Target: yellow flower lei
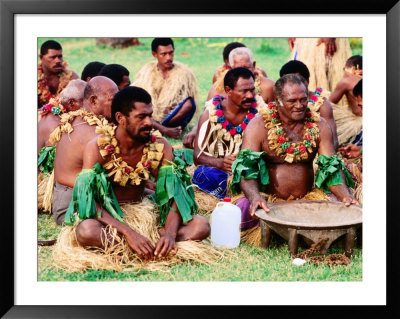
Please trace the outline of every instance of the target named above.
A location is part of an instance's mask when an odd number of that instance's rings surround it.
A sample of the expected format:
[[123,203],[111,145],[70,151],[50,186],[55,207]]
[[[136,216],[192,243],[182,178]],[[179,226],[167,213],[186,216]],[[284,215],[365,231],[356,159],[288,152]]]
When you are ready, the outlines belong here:
[[108,125],[108,121],[103,116],[99,115],[98,116],[91,112],[89,112],[84,109],[79,109],[79,110],[68,112],[70,113],[64,113],[60,115],[60,122],[58,126],[52,132],[49,137],[49,143],[53,144],[57,143],[61,138],[63,132],[67,132],[69,134],[74,130],[71,124],[73,120],[77,117],[82,117],[83,120],[90,125],[95,125],[100,127]]
[[304,140],[296,143],[290,143],[282,126],[282,124],[279,120],[279,116],[275,106],[275,102],[270,102],[267,108],[261,109],[259,112],[262,116],[265,123],[265,127],[268,131],[268,140],[269,148],[276,153],[277,156],[285,156],[284,160],[289,163],[296,162],[307,159],[313,152],[316,147],[316,141],[319,136],[319,130],[316,122],[320,121],[320,115],[308,107],[306,111],[306,118],[302,121],[304,122],[303,135]]
[[38,64],[38,97],[41,103],[42,104],[46,104],[51,98],[55,97],[67,86],[71,79],[72,75],[72,71],[67,69],[68,63],[65,59],[63,65],[64,70],[59,75],[59,83],[57,91],[55,95],[51,93],[46,80],[45,75],[42,68],[42,64],[41,60]]
[[117,139],[115,137],[116,126],[107,125],[105,126],[98,126],[96,129],[96,133],[104,134],[98,138],[97,143],[99,147],[100,153],[103,158],[111,154],[111,160],[102,166],[107,170],[111,170],[108,174],[109,178],[114,175],[114,182],[115,182],[124,187],[129,181],[131,185],[140,185],[142,181],[150,179],[150,169],[154,169],[158,167],[163,156],[163,152],[164,144],[156,142],[156,137],[161,137],[160,132],[154,131],[152,135],[152,140],[146,143],[143,152],[142,158],[137,164],[135,169],[127,164],[122,158],[117,156],[120,152]]

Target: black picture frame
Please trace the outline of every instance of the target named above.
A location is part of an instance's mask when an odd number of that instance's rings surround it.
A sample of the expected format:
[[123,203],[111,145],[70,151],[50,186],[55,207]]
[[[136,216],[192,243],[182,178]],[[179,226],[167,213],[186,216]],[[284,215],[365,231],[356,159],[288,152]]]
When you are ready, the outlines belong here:
[[[387,305],[371,307],[360,306],[317,307],[311,310],[316,313],[320,311],[327,317],[353,317],[367,314],[376,317],[399,317],[399,308],[396,304],[399,295],[395,293],[399,283],[398,270],[396,275],[395,263],[398,252],[398,238],[395,234],[395,228],[399,221],[395,198],[396,185],[399,175],[399,169],[396,162],[399,157],[398,136],[400,136],[399,114],[400,96],[399,65],[400,49],[400,4],[398,0],[384,1],[344,1],[340,0],[324,3],[315,0],[302,2],[296,1],[254,4],[245,9],[240,5],[207,1],[189,3],[173,0],[167,4],[161,0],[127,2],[123,0],[108,1],[72,0],[45,1],[41,0],[24,1],[16,0],[0,0],[0,101],[0,129],[1,133],[0,148],[3,152],[0,160],[2,171],[2,242],[2,257],[0,277],[1,302],[0,315],[6,318],[112,318],[142,318],[179,317],[187,316],[194,318],[215,315],[226,317],[230,314],[234,316],[263,315],[310,315],[310,307],[271,307],[264,309],[260,306],[232,307],[150,306],[15,306],[14,237],[14,175],[16,168],[14,162],[14,124],[18,119],[14,118],[14,39],[14,19],[16,14],[52,14],[56,13],[71,14],[150,14],[240,14],[284,14],[322,13],[339,14],[385,14],[387,19],[386,39],[387,43],[386,77],[387,87],[387,118],[386,161],[387,191],[386,206],[387,228]],[[380,172],[379,162],[375,168]]]

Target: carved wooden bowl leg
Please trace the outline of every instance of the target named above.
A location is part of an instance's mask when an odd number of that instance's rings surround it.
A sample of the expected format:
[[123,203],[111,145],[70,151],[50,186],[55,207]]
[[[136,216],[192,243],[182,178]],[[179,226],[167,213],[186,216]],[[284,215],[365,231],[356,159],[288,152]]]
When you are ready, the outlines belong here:
[[261,235],[262,247],[267,248],[269,245],[271,234],[271,230],[265,222],[261,222],[260,224],[261,230]]
[[288,229],[289,233],[289,237],[288,244],[290,253],[293,255],[297,254],[298,250],[298,237],[297,230],[295,229],[290,228]]

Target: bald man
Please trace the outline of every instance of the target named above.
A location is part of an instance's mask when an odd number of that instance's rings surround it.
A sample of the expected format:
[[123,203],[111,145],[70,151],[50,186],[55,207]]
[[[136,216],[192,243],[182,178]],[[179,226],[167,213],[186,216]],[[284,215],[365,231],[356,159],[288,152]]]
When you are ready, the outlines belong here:
[[46,105],[40,109],[39,114],[40,117],[38,125],[38,144],[37,146],[38,154],[43,147],[53,145],[49,141],[49,136],[54,129],[59,125],[61,114],[67,112],[74,111],[82,107],[83,101],[84,90],[86,86],[86,82],[81,80],[72,80],[61,93],[59,99],[50,101],[55,104]]
[[91,79],[87,84],[84,93],[82,112],[87,113],[73,117],[70,121],[73,131],[69,133],[62,133],[61,137],[56,146],[56,152],[54,164],[55,183],[52,210],[56,224],[62,224],[67,210],[72,197],[72,191],[77,175],[81,172],[83,164],[83,154],[86,144],[97,135],[95,123],[89,122],[84,119],[110,119],[111,115],[111,105],[113,97],[118,91],[118,86],[110,79],[102,76],[98,76]]

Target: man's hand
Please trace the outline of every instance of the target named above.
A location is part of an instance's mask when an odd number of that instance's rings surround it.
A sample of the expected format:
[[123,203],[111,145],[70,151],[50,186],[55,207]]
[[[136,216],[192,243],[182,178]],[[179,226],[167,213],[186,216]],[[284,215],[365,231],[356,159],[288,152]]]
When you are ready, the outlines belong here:
[[254,200],[250,201],[251,202],[249,212],[253,219],[257,219],[259,218],[255,215],[255,211],[259,208],[261,208],[264,209],[268,214],[270,211],[270,210],[267,205],[267,202],[261,197],[259,197]]
[[236,158],[237,154],[233,154],[235,155],[229,155],[224,157],[223,160],[221,169],[227,172],[232,172],[232,165]]
[[136,252],[141,259],[143,259],[143,258],[147,261],[153,258],[154,247],[148,239],[135,232],[132,230],[125,234],[125,237],[130,248]]
[[170,256],[174,256],[177,252],[177,248],[175,240],[170,234],[164,234],[159,240],[156,245],[155,252],[155,256],[160,257],[167,257],[171,250],[173,251],[172,255]]
[[317,46],[318,46],[322,43],[326,44],[325,45],[325,56],[331,58],[332,58],[337,49],[335,41],[335,38],[320,38],[318,41]]
[[194,142],[196,135],[195,133],[191,132],[187,134],[186,134],[183,139],[183,145],[187,148],[194,149]]
[[354,197],[350,196],[345,196],[341,199],[342,201],[345,205],[347,207],[353,204],[354,205],[360,205],[359,203]]
[[348,146],[342,147],[338,149],[346,158],[356,158],[360,156],[361,154],[361,146],[358,146],[353,144],[349,144]]
[[288,38],[288,43],[290,51],[292,51],[294,47],[296,38]]
[[163,134],[167,136],[175,139],[179,139],[182,133],[182,130],[180,126],[176,127],[171,127],[173,128],[165,127],[164,131],[163,129]]

